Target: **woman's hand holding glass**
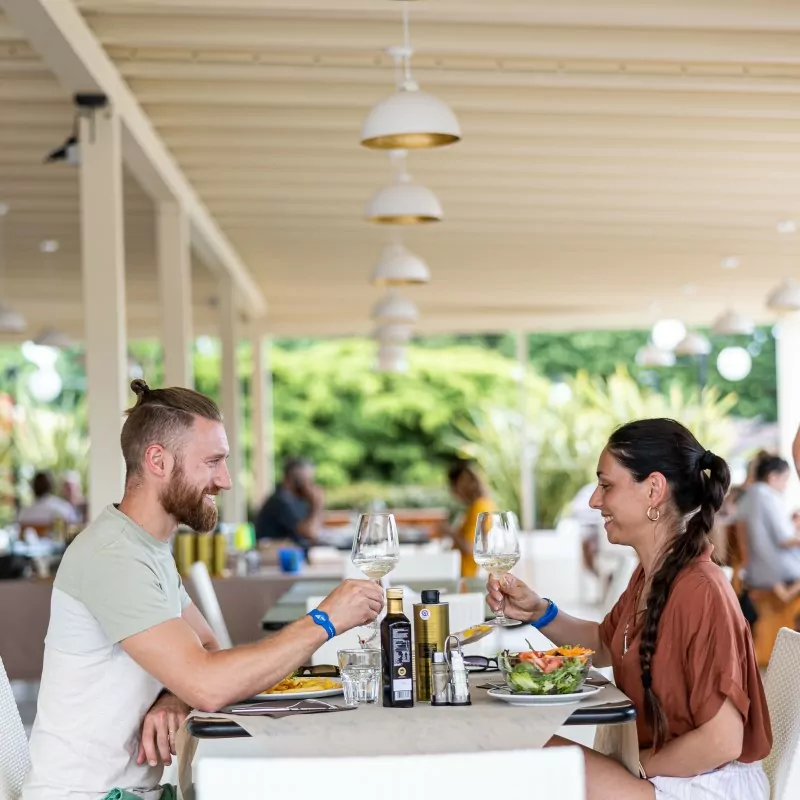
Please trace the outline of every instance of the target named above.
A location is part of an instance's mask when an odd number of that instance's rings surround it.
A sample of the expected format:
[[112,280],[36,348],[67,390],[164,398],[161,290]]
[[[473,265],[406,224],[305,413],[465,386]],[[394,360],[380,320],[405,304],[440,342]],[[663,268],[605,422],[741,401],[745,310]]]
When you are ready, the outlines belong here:
[[[478,515],[476,526],[473,555],[476,563],[496,578],[502,577],[516,564],[520,557],[519,528],[516,516],[511,512],[485,512]],[[505,627],[519,624],[505,616],[502,605],[495,610],[495,619],[488,624]]]
[[509,573],[499,578],[490,575],[487,585],[487,603],[494,612],[503,611],[508,618],[529,623],[538,619],[547,611],[548,603],[522,581]]

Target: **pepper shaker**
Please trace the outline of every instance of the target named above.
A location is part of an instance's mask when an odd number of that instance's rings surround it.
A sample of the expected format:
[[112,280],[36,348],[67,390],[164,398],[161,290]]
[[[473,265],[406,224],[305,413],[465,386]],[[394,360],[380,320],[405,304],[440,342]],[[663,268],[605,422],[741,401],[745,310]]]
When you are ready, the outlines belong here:
[[434,652],[431,667],[431,705],[441,706],[448,705],[450,694],[450,672],[445,652]]

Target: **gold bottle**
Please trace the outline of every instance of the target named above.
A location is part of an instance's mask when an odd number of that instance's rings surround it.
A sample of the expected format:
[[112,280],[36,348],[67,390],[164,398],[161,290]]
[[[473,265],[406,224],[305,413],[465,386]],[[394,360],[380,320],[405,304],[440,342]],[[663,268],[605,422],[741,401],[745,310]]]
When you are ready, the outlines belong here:
[[196,543],[196,560],[203,562],[206,566],[210,574],[213,574],[214,563],[213,552],[213,535],[205,533],[198,533]]
[[218,577],[222,576],[227,568],[228,548],[227,538],[225,534],[219,531],[213,535],[213,567],[212,574]]
[[446,639],[449,634],[449,604],[440,602],[440,594],[438,590],[424,590],[421,595],[421,603],[413,605],[413,618],[415,645],[416,699],[424,703],[430,701],[432,684],[431,673],[434,652],[444,652]]
[[175,560],[179,574],[184,577],[188,576],[190,568],[195,560],[195,534],[191,531],[179,531],[176,538],[175,551]]

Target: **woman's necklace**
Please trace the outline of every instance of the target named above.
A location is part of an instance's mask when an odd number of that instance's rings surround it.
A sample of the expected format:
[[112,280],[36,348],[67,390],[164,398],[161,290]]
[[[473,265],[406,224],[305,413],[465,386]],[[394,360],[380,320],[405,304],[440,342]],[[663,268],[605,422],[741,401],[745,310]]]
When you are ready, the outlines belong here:
[[629,649],[629,643],[628,636],[631,622],[635,620],[638,614],[642,613],[647,610],[647,605],[640,611],[638,608],[645,585],[646,581],[642,585],[637,593],[635,601],[634,612],[628,619],[624,630],[623,643],[623,651],[622,656],[624,657],[627,653]]

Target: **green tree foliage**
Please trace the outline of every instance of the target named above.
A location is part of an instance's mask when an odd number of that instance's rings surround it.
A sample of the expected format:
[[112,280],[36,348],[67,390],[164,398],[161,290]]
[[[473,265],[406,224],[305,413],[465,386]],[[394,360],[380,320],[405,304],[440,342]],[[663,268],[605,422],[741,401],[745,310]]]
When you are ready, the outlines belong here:
[[287,351],[277,347],[273,352],[274,400],[276,419],[276,450],[281,458],[291,454],[305,454],[317,462],[319,479],[332,488],[354,482],[406,484],[441,484],[445,465],[454,455],[449,441],[454,431],[453,420],[467,415],[472,408],[514,403],[518,393],[512,372],[513,364],[497,353],[474,347],[439,349],[411,348],[409,372],[401,375],[374,373],[375,347],[371,343],[360,340],[322,342],[303,350]]
[[[381,499],[394,504],[439,504],[447,499],[443,473],[449,460],[459,451],[484,449],[481,459],[493,479],[500,503],[514,507],[518,483],[518,419],[519,388],[515,378],[514,337],[507,334],[442,336],[423,339],[410,347],[408,374],[386,375],[374,372],[375,344],[362,340],[296,340],[276,342],[272,349],[277,464],[291,454],[313,458],[332,505],[353,507]],[[546,521],[578,483],[590,479],[599,448],[613,425],[645,412],[677,414],[675,392],[716,426],[720,408],[734,415],[771,421],[776,418],[775,341],[765,327],[752,338],[712,339],[715,349],[705,363],[683,359],[672,369],[642,369],[635,364],[635,352],[647,341],[647,331],[608,331],[585,333],[539,333],[528,336],[531,374],[527,381],[530,424],[539,463],[538,504]],[[85,438],[85,381],[83,353],[78,348],[62,353],[57,364],[65,389],[49,410],[64,413],[72,424],[52,426],[46,435],[32,421],[21,474],[42,465],[81,467]],[[34,419],[37,405],[25,392],[26,378],[36,368],[23,359],[17,347],[0,347],[0,391],[12,394],[30,409],[29,419]],[[202,336],[196,343],[194,361],[196,389],[220,401],[220,350],[218,340]],[[750,377],[734,385],[723,380],[715,369],[716,356],[722,347],[734,344],[750,347],[754,366]],[[244,422],[241,439],[245,449],[245,481],[249,481],[252,444],[250,397],[251,359],[249,345],[243,344],[237,353]],[[158,341],[131,342],[130,356],[152,386],[163,385],[163,352]],[[568,382],[573,398],[564,406],[553,407],[552,381]],[[9,443],[0,441],[0,472],[8,473]],[[733,391],[737,396],[720,404],[718,398]],[[625,364],[630,377],[622,378],[616,369]],[[700,397],[697,386],[705,382],[710,391]]]
[[[570,399],[560,400],[549,393],[548,384],[538,381],[528,387],[528,444],[534,466],[537,521],[548,528],[582,486],[594,479],[598,457],[612,431],[621,424],[634,419],[653,417],[671,417],[679,420],[692,430],[704,446],[724,455],[732,442],[728,415],[736,400],[736,395],[721,396],[716,388],[686,390],[675,383],[663,394],[638,384],[622,366],[606,379],[582,371],[565,382],[570,389]],[[521,479],[520,414],[507,408],[474,410],[468,422],[458,426],[462,439],[457,443],[463,453],[474,458],[484,466],[497,500],[502,506],[519,512]]]
[[[569,333],[538,333],[529,335],[529,359],[534,369],[544,376],[557,380],[576,375],[583,369],[591,375],[606,378],[614,374],[619,365],[625,365],[638,382],[658,390],[677,384],[687,390],[704,386],[717,389],[722,394],[735,392],[738,400],[730,413],[745,418],[759,418],[765,421],[776,421],[777,415],[776,361],[775,341],[769,328],[759,328],[752,338],[739,336],[723,337],[711,336],[713,350],[707,358],[679,358],[675,367],[652,369],[636,366],[636,351],[648,341],[649,331],[604,331]],[[719,351],[728,346],[747,346],[753,357],[753,369],[745,380],[733,383],[722,378],[715,367]]]

